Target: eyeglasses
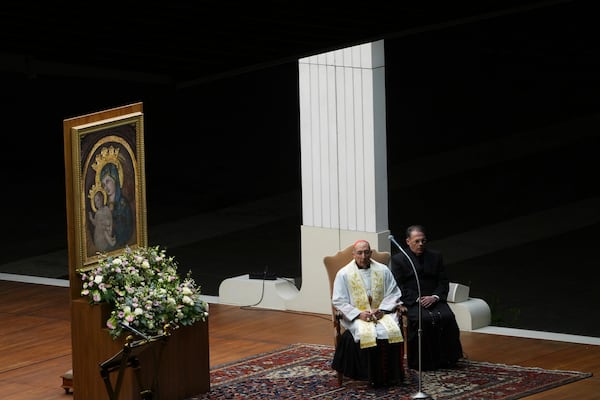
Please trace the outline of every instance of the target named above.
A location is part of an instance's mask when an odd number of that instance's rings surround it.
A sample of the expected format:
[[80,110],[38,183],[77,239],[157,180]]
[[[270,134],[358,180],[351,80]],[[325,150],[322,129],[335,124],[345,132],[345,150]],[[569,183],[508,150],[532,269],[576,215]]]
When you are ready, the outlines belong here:
[[371,250],[358,250],[360,251],[355,251],[355,255],[356,254],[360,256],[364,254],[365,255],[369,255],[371,254]]

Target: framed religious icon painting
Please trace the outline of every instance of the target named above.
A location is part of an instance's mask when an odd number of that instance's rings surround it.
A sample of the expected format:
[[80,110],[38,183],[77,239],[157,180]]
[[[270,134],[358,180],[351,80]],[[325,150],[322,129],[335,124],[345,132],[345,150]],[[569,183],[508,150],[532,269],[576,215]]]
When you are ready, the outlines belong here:
[[141,103],[131,105],[70,119],[64,121],[66,182],[67,186],[67,221],[68,229],[70,274],[73,278],[74,271],[93,267],[98,261],[98,255],[109,255],[121,253],[126,247],[147,247],[145,179],[143,125],[143,116]]

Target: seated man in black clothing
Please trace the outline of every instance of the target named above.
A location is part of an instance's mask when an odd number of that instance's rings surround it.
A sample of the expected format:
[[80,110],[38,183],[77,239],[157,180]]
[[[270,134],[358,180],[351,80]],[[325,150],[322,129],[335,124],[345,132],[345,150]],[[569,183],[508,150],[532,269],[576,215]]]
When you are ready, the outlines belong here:
[[442,256],[439,252],[425,248],[427,240],[424,228],[419,225],[414,225],[407,228],[406,235],[406,242],[408,246],[406,252],[410,257],[418,275],[421,293],[419,298],[417,282],[411,263],[403,252],[399,252],[392,257],[391,268],[402,294],[402,302],[408,309],[407,317],[409,321],[407,345],[408,368],[419,369],[418,331],[419,323],[419,304],[421,308],[421,325],[422,329],[421,346],[421,366],[423,370],[430,370],[454,366],[463,355],[459,335],[459,329],[454,315],[446,301],[449,289],[449,282],[443,262]]

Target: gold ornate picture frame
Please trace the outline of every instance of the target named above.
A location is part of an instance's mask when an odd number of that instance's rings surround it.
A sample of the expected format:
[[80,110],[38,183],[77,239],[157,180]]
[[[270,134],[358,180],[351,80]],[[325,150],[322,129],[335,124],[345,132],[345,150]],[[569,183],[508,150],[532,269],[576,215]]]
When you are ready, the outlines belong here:
[[136,104],[64,121],[66,177],[67,185],[67,212],[69,239],[69,252],[71,283],[76,270],[92,268],[98,261],[98,254],[119,254],[127,247],[134,248],[147,246],[147,241],[143,119],[141,103]]

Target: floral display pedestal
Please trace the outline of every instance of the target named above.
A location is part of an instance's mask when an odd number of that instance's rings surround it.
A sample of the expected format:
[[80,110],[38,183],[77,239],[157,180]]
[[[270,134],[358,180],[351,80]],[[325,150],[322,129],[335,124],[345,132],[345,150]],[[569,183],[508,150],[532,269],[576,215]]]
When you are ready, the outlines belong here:
[[[199,394],[206,393],[210,390],[208,331],[208,320],[189,326],[184,326],[174,330],[159,352],[151,351],[140,354],[141,388],[130,369],[125,372],[119,398],[135,400],[141,399],[140,391],[151,387],[158,398],[181,400]],[[113,340],[105,326],[106,316],[110,314],[110,306],[106,304],[91,305],[85,298],[71,300],[71,321],[73,368],[73,395],[75,400],[105,400],[107,396],[106,388],[100,373],[100,364],[120,351],[125,343],[125,337]]]

